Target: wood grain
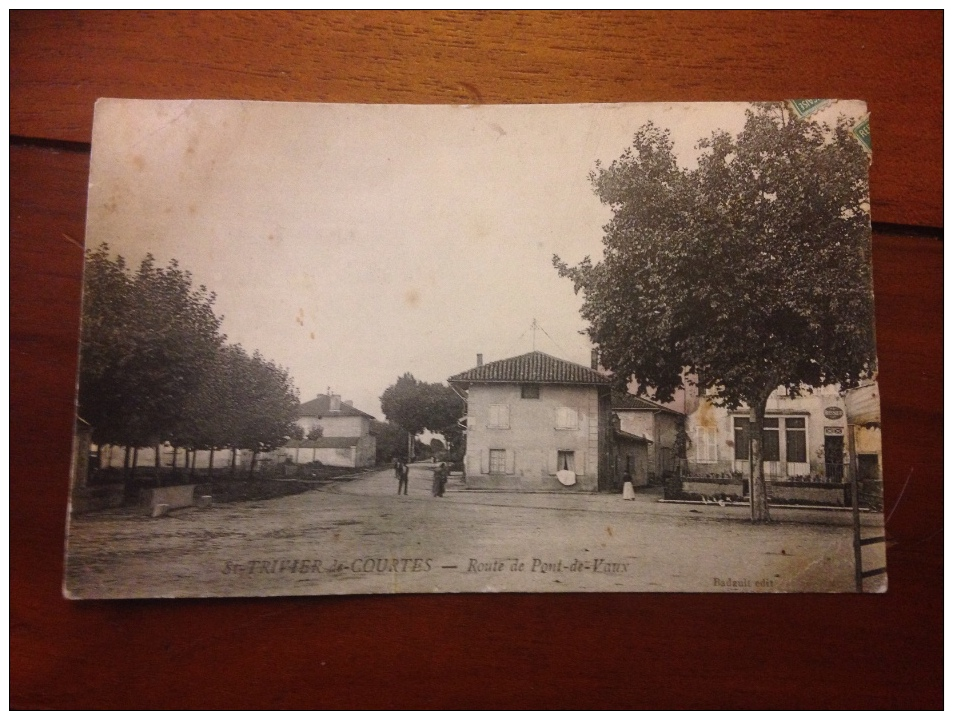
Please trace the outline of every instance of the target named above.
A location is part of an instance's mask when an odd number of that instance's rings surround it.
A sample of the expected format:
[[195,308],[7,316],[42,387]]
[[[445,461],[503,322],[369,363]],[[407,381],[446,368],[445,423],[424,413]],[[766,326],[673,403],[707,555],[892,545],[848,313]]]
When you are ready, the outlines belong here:
[[888,512],[890,592],[884,595],[802,595],[768,596],[616,594],[354,596],[248,600],[66,602],[60,592],[74,390],[88,156],[82,153],[11,147],[11,669],[11,703],[15,708],[318,707],[568,707],[591,708],[693,707],[930,708],[942,704],[942,380],[941,349],[942,242],[900,235],[874,237],[874,264],[884,428],[885,495]]
[[89,141],[93,103],[98,97],[412,103],[488,103],[767,100],[814,97],[866,99],[871,113],[875,157],[871,175],[873,219],[877,222],[942,227],[942,12],[688,12],[322,12],[313,13],[179,12],[15,12],[10,18],[11,134],[79,142]]

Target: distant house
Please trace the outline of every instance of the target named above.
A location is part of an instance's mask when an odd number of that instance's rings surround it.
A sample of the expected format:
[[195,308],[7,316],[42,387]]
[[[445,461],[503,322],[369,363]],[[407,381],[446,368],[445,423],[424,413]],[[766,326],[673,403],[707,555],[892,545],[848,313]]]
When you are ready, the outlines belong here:
[[648,440],[647,455],[647,470],[643,481],[634,477],[633,482],[636,486],[661,482],[663,473],[675,470],[674,455],[675,440],[680,422],[684,423],[685,415],[673,409],[627,392],[613,391],[612,396],[612,411],[619,419],[619,428],[623,433],[640,436]]
[[[852,464],[856,469],[862,495],[866,501],[882,503],[882,485],[879,420],[879,395],[876,382],[842,393],[837,386],[816,387],[812,393],[791,397],[783,387],[775,390],[768,399],[763,426],[762,453],[769,498],[808,501],[813,503],[842,505],[848,502],[848,486]],[[710,404],[696,385],[686,383],[687,465],[689,476],[697,478],[734,476],[746,481],[750,473],[749,407],[732,410]]]
[[370,429],[370,423],[375,420],[373,416],[354,408],[351,401],[342,401],[340,395],[321,395],[300,405],[297,422],[306,436],[304,440],[291,440],[281,449],[285,460],[300,464],[318,462],[326,465],[355,468],[374,465],[376,458],[376,440]]
[[485,364],[479,354],[476,367],[453,376],[447,381],[467,399],[465,470],[466,487],[473,488],[537,491],[569,490],[580,491],[617,491],[627,463],[634,473],[639,461],[647,461],[647,438],[620,432],[612,426],[610,380],[596,370],[535,351],[518,356]]
[[[837,484],[845,481],[845,466],[848,462],[846,409],[844,400],[836,386],[828,386],[798,397],[790,397],[784,388],[778,388],[768,399],[764,420],[763,451],[765,479],[769,481],[822,481]],[[750,411],[747,407],[731,410],[711,404],[694,388],[686,396],[689,444],[687,456],[689,470],[696,475],[725,474],[733,471],[746,475],[750,472],[748,424]]]

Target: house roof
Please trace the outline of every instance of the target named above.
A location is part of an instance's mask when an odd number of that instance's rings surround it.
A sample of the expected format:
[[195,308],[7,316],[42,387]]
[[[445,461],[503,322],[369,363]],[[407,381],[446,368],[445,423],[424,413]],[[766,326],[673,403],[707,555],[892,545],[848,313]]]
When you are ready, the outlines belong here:
[[339,411],[331,411],[330,406],[330,397],[327,395],[319,395],[314,399],[304,403],[299,406],[298,417],[348,417],[359,416],[374,420],[374,416],[368,414],[342,402]]
[[649,410],[684,416],[684,414],[673,409],[627,392],[620,392],[614,391],[611,396],[611,408],[614,410]]
[[556,358],[540,351],[534,351],[516,357],[495,361],[468,370],[448,378],[448,382],[467,383],[533,383],[595,385],[608,385],[611,381],[596,370],[568,361]]
[[651,444],[653,441],[643,436],[634,434],[617,429],[613,431],[614,436],[619,439],[624,439],[644,443]]
[[358,445],[360,437],[323,437],[313,440],[290,440],[285,443],[284,447],[289,448],[317,449],[346,448]]

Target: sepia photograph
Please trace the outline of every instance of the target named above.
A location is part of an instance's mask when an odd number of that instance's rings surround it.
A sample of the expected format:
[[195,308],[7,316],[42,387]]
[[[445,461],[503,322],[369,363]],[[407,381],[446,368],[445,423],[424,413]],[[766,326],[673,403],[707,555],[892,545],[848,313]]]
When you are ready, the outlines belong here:
[[887,591],[880,419],[871,260],[869,116],[864,101],[807,99],[784,102],[504,105],[454,106],[102,99],[96,103],[90,164],[77,401],[63,591],[71,599],[490,592],[881,592]]

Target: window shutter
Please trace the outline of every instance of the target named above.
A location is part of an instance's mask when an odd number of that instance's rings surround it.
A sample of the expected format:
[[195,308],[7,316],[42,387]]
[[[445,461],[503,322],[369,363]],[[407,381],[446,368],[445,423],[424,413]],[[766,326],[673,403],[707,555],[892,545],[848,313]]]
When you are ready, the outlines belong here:
[[509,405],[496,404],[489,407],[489,416],[488,427],[492,428],[509,429]]
[[575,409],[567,407],[559,407],[556,412],[556,429],[578,429],[578,413]]
[[695,431],[696,435],[695,439],[696,445],[696,461],[700,463],[712,463],[717,462],[717,429],[707,427],[697,426]]
[[506,459],[505,470],[506,474],[515,474],[515,450],[509,449],[506,452]]
[[489,474],[489,453],[487,449],[480,449],[480,470],[482,474]]

